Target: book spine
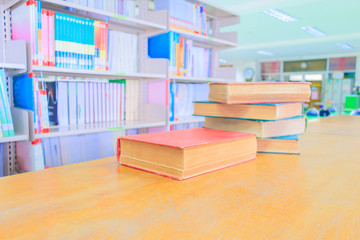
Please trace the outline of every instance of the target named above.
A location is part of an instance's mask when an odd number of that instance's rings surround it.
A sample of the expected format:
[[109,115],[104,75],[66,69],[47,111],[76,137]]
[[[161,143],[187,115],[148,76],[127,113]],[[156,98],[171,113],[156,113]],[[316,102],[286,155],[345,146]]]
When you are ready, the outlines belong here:
[[0,116],[1,128],[2,136],[4,137],[8,137],[9,135],[9,126],[7,122],[6,115],[5,107],[3,99],[4,99],[4,95],[3,91],[0,91],[1,96],[0,97],[1,100],[0,105]]
[[99,60],[100,56],[100,34],[99,21],[94,21],[94,22],[95,40],[94,44],[95,48],[94,65],[95,65],[94,68],[95,70],[99,70],[100,68]]
[[41,1],[37,1],[37,10],[36,14],[37,30],[37,51],[38,65],[42,66],[43,64],[43,58],[42,39],[43,39],[42,32],[42,3]]
[[[86,42],[86,33],[88,26],[90,23],[89,21],[85,19],[81,19],[80,22],[81,26],[80,27],[80,35],[81,33],[80,40],[80,50],[81,54],[80,55],[80,59],[79,64],[81,69],[87,69],[90,67],[88,59],[88,46]],[[89,32],[88,34],[90,34]]]
[[33,56],[32,57],[32,61],[33,65],[38,65],[37,54],[37,33],[36,18],[37,6],[37,2],[33,0],[29,0],[26,5],[30,7],[30,30],[31,37],[32,51]]
[[106,22],[105,27],[105,50],[104,48],[105,57],[104,55],[105,61],[105,70],[108,71],[109,69],[108,51],[109,49],[109,41],[108,37],[109,31],[109,26]]
[[[60,28],[59,24],[60,18],[59,14],[55,13],[54,18],[54,31],[55,29],[54,36],[55,44],[54,48],[55,56],[55,65],[56,67],[60,67],[60,51],[59,53],[60,45],[59,32]],[[49,43],[50,41],[50,33],[49,35]],[[49,24],[50,26],[50,21]],[[49,49],[50,50],[51,46]]]
[[41,120],[40,121],[40,127],[41,133],[44,133],[49,132],[49,115],[48,108],[47,93],[45,89],[39,89],[39,116]]
[[95,21],[91,20],[90,22],[89,29],[89,33],[91,33],[87,36],[89,36],[89,49],[90,63],[91,69],[95,69],[95,62],[96,54],[95,37],[96,37],[95,32]]
[[70,52],[71,46],[70,40],[71,26],[70,17],[69,15],[65,15],[65,30],[64,34],[65,38],[65,49],[64,53],[65,65],[64,67],[66,68],[70,68],[71,66],[71,50]]
[[49,31],[48,26],[49,28],[48,19],[48,11],[44,9],[42,9],[41,17],[42,19],[42,57],[43,65],[45,66],[49,66],[49,54],[48,56],[49,50]]
[[3,70],[0,74],[0,79],[1,91],[2,99],[4,107],[6,119],[6,127],[8,132],[8,136],[13,136],[15,135],[12,117],[10,107],[9,97],[8,97],[6,85],[6,78]]

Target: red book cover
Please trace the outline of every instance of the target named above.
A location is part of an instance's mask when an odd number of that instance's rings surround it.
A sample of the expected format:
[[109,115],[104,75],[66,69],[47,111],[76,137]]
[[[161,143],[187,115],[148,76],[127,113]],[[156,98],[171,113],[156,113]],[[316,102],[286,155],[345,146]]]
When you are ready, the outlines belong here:
[[[118,139],[117,146],[117,158],[120,163],[121,149],[121,139],[123,139],[145,143],[175,148],[184,150],[188,148],[192,149],[199,146],[226,142],[228,143],[244,138],[252,138],[256,142],[256,135],[252,134],[237,132],[200,128],[193,129],[190,129],[144,134],[121,137]],[[127,166],[150,172],[179,180],[183,180],[189,177],[180,178],[149,169],[125,163],[121,159],[121,164]],[[227,167],[239,164],[239,163],[226,164],[220,165],[207,171],[203,171],[191,176],[192,177],[200,175]],[[250,157],[243,162],[249,161],[255,159],[256,147],[256,143],[254,145],[250,144],[247,154],[251,153],[252,149],[254,152],[254,157]],[[142,152],[142,149],[138,150]]]
[[178,148],[184,149],[184,148],[213,143],[229,140],[245,137],[256,136],[255,134],[219,130],[202,128],[194,128],[192,129],[188,129],[172,131],[160,132],[145,134],[141,134],[122,137],[119,139],[125,139],[142,142],[160,145]]

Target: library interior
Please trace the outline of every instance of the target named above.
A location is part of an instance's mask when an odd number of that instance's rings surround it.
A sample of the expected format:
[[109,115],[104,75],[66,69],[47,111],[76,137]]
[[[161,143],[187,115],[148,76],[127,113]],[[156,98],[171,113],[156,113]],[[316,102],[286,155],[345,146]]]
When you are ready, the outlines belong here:
[[360,239],[360,48],[360,0],[62,0],[0,0],[0,239]]

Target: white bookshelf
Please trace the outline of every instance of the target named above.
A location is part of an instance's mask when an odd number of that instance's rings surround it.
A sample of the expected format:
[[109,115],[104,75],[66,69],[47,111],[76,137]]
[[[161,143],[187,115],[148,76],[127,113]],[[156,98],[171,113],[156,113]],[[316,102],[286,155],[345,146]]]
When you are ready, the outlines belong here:
[[[148,10],[148,0],[138,0],[138,15],[134,17],[127,17],[104,11],[87,7],[74,3],[58,0],[41,0],[43,8],[109,23],[110,29],[116,29],[122,31],[138,34],[138,72],[134,73],[61,68],[32,65],[31,46],[23,41],[11,41],[11,8],[20,4],[24,4],[27,0],[0,0],[0,26],[0,42],[0,52],[0,68],[6,69],[8,78],[9,94],[12,104],[12,76],[30,72],[41,75],[61,77],[92,78],[96,81],[103,79],[125,79],[139,81],[143,87],[143,93],[137,96],[141,104],[137,120],[112,123],[98,123],[60,127],[51,127],[50,132],[46,133],[34,134],[33,112],[12,107],[12,112],[15,131],[15,136],[0,139],[0,142],[6,143],[9,150],[5,154],[8,175],[14,171],[15,161],[15,141],[32,141],[36,139],[115,131],[134,129],[140,129],[152,127],[168,127],[175,124],[203,122],[203,118],[194,116],[169,123],[168,112],[168,107],[163,105],[147,104],[146,81],[164,81],[169,78],[179,82],[225,82],[235,80],[235,70],[219,68],[218,59],[220,50],[236,47],[237,35],[233,33],[224,33],[219,30],[223,27],[239,23],[239,16],[205,1],[201,1],[209,8],[208,16],[214,26],[211,35],[205,36],[169,27],[169,16],[167,10],[153,11]],[[182,77],[169,77],[168,60],[160,59],[149,59],[147,49],[147,38],[170,30],[176,32],[183,36],[194,40],[194,45],[205,47],[212,49],[212,78]]]
[[[135,18],[119,15],[114,13],[96,9],[88,7],[75,3],[68,2],[61,0],[40,0],[44,8],[62,12],[66,12],[72,14],[99,20],[106,20],[110,23],[120,26],[131,28],[137,31],[147,31],[162,30],[166,29],[166,21],[167,15],[165,11],[148,12],[147,11]],[[0,5],[1,3],[4,9],[8,9],[16,4],[20,4],[26,2],[26,0],[0,0]]]
[[[25,41],[17,40],[19,41],[4,41],[0,36],[0,42],[4,42],[4,47],[0,47],[0,69],[5,69],[11,75],[25,73],[27,69],[26,45]],[[1,31],[0,34],[1,36]]]
[[14,126],[15,134],[15,136],[5,137],[1,137],[0,139],[0,143],[6,143],[20,141],[29,140],[28,115],[27,111],[17,108],[11,108],[12,117]]
[[194,41],[194,45],[209,48],[214,47],[227,48],[236,47],[237,45],[236,41],[230,37],[227,38],[229,39],[223,39],[211,36],[206,36],[175,28],[169,26],[169,30],[178,33],[182,36],[186,38],[191,39]]
[[[58,0],[40,0],[43,8],[54,11],[91,19],[107,22],[110,29],[132,33],[138,35],[138,72],[118,72],[62,68],[32,65],[31,45],[23,41],[11,41],[11,26],[12,22],[11,9],[19,4],[25,4],[27,0],[0,0],[0,53],[0,68],[5,69],[8,82],[10,100],[12,105],[12,76],[33,72],[38,75],[51,79],[62,81],[68,79],[60,77],[74,77],[77,82],[86,78],[90,81],[104,82],[108,79],[122,79],[138,81],[139,91],[135,98],[141,103],[134,120],[108,123],[97,123],[64,127],[58,126],[49,128],[51,132],[36,134],[34,132],[33,112],[16,108],[12,108],[15,132],[15,136],[0,138],[0,142],[7,144],[6,148],[10,150],[4,152],[6,164],[5,175],[13,175],[16,165],[15,142],[22,141],[32,141],[37,139],[106,132],[112,131],[119,135],[127,132],[122,130],[151,128],[155,127],[166,127],[168,123],[167,114],[167,106],[163,105],[148,104],[146,97],[146,81],[166,81],[168,77],[168,60],[162,59],[148,59],[147,52],[147,38],[153,36],[162,31],[166,31],[168,24],[168,11],[148,11],[148,0],[138,0],[138,13],[136,17],[123,16],[110,12],[87,7],[74,3]],[[48,76],[55,76],[54,78]]]
[[67,136],[86,134],[115,131],[134,129],[148,128],[153,127],[162,127],[168,124],[165,117],[167,116],[167,107],[165,106],[153,104],[144,104],[144,115],[142,120],[127,120],[119,122],[114,122],[92,123],[79,125],[55,126],[50,127],[50,131],[46,133],[34,133],[34,116],[32,111],[22,110],[27,113],[28,125],[30,130],[28,134],[28,139],[32,141],[36,139]]
[[66,8],[70,8],[73,10],[72,14],[77,14],[88,17],[94,19],[102,19],[106,18],[109,23],[117,25],[122,26],[133,28],[142,31],[147,31],[162,30],[166,29],[165,19],[166,15],[163,11],[159,11],[154,13],[150,12],[146,12],[143,17],[135,18],[124,16],[110,12],[105,11],[87,7],[75,3],[67,2],[60,0],[41,0],[43,4],[43,7],[53,9],[59,11],[66,11],[65,7]]
[[8,63],[0,62],[0,69],[3,68],[11,70],[22,70],[26,69],[26,64],[20,64],[12,63]]
[[95,123],[82,125],[66,126],[60,126],[50,127],[50,132],[46,133],[35,134],[34,137],[36,139],[67,136],[76,135],[96,133],[103,132],[112,131],[116,131],[134,129],[165,126],[165,121],[142,121],[128,121],[108,123]]
[[138,79],[165,79],[167,74],[161,73],[156,74],[150,73],[122,73],[106,71],[92,70],[77,69],[63,68],[54,67],[40,66],[32,66],[32,72],[37,73],[42,73],[43,75],[62,76],[81,77],[98,78],[102,78],[119,79],[117,78],[126,79],[130,79],[134,80]]

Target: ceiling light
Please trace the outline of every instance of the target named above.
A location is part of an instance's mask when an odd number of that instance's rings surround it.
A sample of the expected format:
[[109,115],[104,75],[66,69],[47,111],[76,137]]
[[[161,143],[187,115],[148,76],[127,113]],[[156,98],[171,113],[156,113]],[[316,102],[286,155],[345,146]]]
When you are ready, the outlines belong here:
[[270,52],[264,51],[260,50],[262,51],[257,51],[257,55],[258,54],[269,56],[273,56],[274,54]]
[[224,59],[221,59],[220,57],[219,62],[222,63],[226,63],[228,62]]
[[319,37],[326,36],[328,35],[317,28],[312,26],[308,26],[306,27],[302,27],[301,29],[311,34],[316,37]]
[[345,50],[352,50],[353,48],[354,47],[349,44],[345,43],[337,43],[337,45]]
[[264,10],[263,12],[268,15],[276,18],[287,23],[297,21],[299,21],[300,20],[284,12],[277,9],[267,9],[269,10]]

